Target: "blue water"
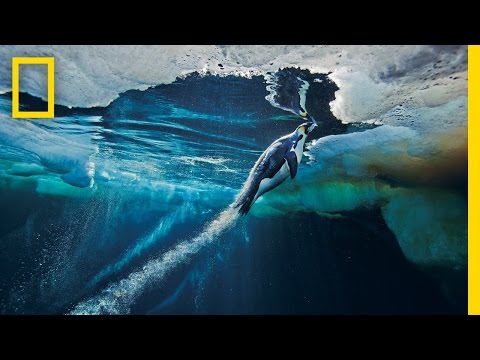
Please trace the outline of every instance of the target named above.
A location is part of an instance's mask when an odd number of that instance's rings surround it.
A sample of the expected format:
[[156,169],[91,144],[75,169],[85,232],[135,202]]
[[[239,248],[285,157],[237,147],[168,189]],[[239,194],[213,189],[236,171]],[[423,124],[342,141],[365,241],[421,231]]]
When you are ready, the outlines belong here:
[[[436,280],[407,260],[377,207],[364,207],[330,216],[305,212],[272,217],[252,216],[241,217],[228,213],[219,218],[219,214],[231,204],[257,158],[272,141],[291,131],[303,121],[292,113],[272,106],[265,98],[268,94],[264,77],[243,78],[193,75],[169,85],[162,85],[143,91],[127,91],[105,108],[81,109],[57,107],[54,120],[6,120],[0,133],[0,213],[0,312],[6,314],[125,313],[142,314],[293,314],[422,313],[460,313],[466,310],[466,272],[457,273],[458,290],[454,301],[447,297]],[[338,87],[322,75],[323,82],[313,82],[307,97],[308,112],[323,121],[311,139],[363,130],[342,124],[330,113],[328,105]],[[0,113],[9,115],[11,105],[8,94],[0,97]],[[24,107],[35,106],[35,100],[23,94]]]

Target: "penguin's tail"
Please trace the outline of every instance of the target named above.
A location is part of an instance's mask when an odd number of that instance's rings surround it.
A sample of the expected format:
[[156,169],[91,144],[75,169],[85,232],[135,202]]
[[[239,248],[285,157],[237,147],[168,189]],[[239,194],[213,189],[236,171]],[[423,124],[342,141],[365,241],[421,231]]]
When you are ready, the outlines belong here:
[[239,197],[232,205],[233,208],[238,208],[239,213],[242,215],[246,215],[249,211],[251,207],[253,204],[253,200],[254,199],[249,196],[245,196],[247,197]]

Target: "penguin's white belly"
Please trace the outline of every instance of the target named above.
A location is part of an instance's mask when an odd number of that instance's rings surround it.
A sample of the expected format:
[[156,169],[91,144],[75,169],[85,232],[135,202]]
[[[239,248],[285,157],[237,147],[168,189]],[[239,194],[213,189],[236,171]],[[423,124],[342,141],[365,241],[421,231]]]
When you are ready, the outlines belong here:
[[297,159],[298,164],[300,164],[302,159],[303,153],[304,144],[306,139],[306,137],[305,137],[301,140],[300,140],[295,149],[295,152]]
[[279,171],[271,178],[266,178],[262,179],[260,183],[259,188],[255,197],[254,201],[263,194],[274,188],[279,185],[286,179],[290,176],[290,172],[286,160],[285,162]]
[[[262,195],[272,189],[279,185],[284,181],[290,176],[290,170],[287,161],[285,162],[279,171],[271,178],[266,178],[261,180],[256,196],[255,194],[254,202]],[[305,136],[297,145],[295,152],[297,159],[298,164],[300,164],[303,154],[303,149],[305,140]]]

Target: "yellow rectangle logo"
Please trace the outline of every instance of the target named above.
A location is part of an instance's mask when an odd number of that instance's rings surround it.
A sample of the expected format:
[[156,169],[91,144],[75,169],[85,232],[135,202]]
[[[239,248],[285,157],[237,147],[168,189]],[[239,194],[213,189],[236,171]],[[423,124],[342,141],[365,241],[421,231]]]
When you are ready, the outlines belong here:
[[478,182],[480,171],[479,161],[480,149],[478,140],[480,133],[479,129],[480,113],[480,46],[471,44],[468,48],[468,194],[469,198],[468,203],[468,313],[471,315],[480,315],[480,229],[478,221],[478,216],[480,209],[478,201]]
[[[12,57],[12,118],[54,118],[54,106],[55,102],[54,93],[54,57]],[[48,104],[47,111],[20,111],[19,96],[19,69],[20,65],[33,65],[31,64],[40,65],[47,65],[47,79],[48,83],[47,88]]]

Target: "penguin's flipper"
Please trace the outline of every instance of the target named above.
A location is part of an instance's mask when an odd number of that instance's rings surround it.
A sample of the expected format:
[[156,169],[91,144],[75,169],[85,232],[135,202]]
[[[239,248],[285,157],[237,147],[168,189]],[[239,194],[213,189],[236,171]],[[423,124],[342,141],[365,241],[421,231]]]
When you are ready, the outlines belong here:
[[294,179],[297,173],[298,165],[297,157],[295,151],[292,150],[287,153],[285,157],[286,161],[287,161],[290,172],[291,178]]

